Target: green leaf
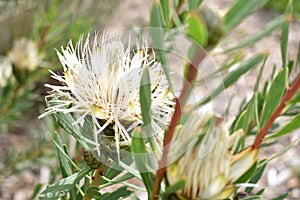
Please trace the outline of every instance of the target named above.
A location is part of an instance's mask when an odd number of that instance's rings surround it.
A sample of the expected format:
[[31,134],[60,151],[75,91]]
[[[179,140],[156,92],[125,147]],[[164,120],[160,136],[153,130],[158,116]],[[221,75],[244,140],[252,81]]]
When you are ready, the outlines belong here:
[[162,13],[163,15],[164,21],[166,26],[168,26],[168,25],[170,22],[170,11],[169,6],[170,8],[169,1],[170,0],[160,0]]
[[287,134],[290,133],[295,130],[299,128],[300,128],[300,113],[298,114],[291,120],[285,125],[277,132],[274,134],[273,134],[266,138],[267,139],[273,139]]
[[184,180],[181,180],[176,183],[166,188],[165,192],[163,194],[163,199],[167,199],[165,200],[169,199],[169,196],[174,193],[181,189],[184,186],[185,182]]
[[263,165],[265,163],[267,163],[274,159],[275,158],[281,155],[295,145],[299,143],[300,139],[300,138],[295,139],[291,144],[290,144],[285,147],[279,151],[277,152],[266,160],[263,162],[259,164]]
[[299,90],[288,103],[289,104],[295,104],[299,102],[300,102],[300,90]]
[[62,179],[61,180],[45,189],[39,196],[40,199],[43,200],[43,199],[48,200],[55,200],[63,196],[69,191],[74,188],[77,183],[85,176],[91,171],[91,169],[88,169],[81,171],[74,174],[66,178]]
[[194,10],[198,9],[200,5],[202,2],[202,0],[188,0],[188,4],[189,10]]
[[236,0],[234,4],[226,14],[224,19],[228,30],[231,30],[235,27],[242,21],[250,14],[267,3],[270,0],[250,0],[252,1],[246,0]]
[[133,193],[133,191],[129,190],[128,190],[126,186],[122,186],[124,187],[121,187],[117,190],[113,192],[109,193],[106,193],[101,196],[101,200],[118,200],[123,199],[127,197]]
[[163,68],[169,84],[170,90],[172,93],[173,91],[172,83],[170,75],[170,70],[168,67],[168,63],[166,55],[164,51],[162,51],[166,49],[164,46],[164,39],[165,31],[163,28],[163,16],[161,8],[159,1],[153,1],[150,17],[150,26],[153,28],[150,28],[150,33],[152,41],[153,48],[158,51],[159,58]]
[[253,96],[247,105],[245,110],[239,115],[234,125],[234,127],[233,132],[234,132],[240,129],[243,129],[244,133],[238,144],[237,148],[234,150],[238,151],[244,148],[245,138],[249,131],[250,125],[254,118],[255,104],[255,96]]
[[288,191],[287,193],[281,195],[277,197],[270,199],[273,200],[282,200],[286,199],[289,195]]
[[287,19],[289,19],[284,24],[282,28],[281,37],[281,44],[280,42],[281,47],[282,65],[284,69],[285,75],[285,85],[288,86],[288,72],[287,61],[288,63],[287,52],[288,43],[289,31],[290,21],[292,17],[292,1],[289,1],[287,5],[286,11],[285,14]]
[[[267,160],[262,160],[261,162],[260,160],[258,167],[257,166],[256,171],[252,177],[249,181],[248,183],[255,184],[258,182],[263,174],[264,171],[267,164],[267,162],[263,162]],[[246,193],[251,193],[251,192],[253,189],[253,187],[247,187],[245,190]]]
[[249,126],[253,118],[254,106],[254,96],[249,102],[246,109],[239,117],[236,124],[235,123],[234,131],[236,131],[241,128],[244,130],[244,133],[247,133],[248,131]]
[[190,11],[186,19],[187,27],[187,32],[186,30],[187,35],[197,42],[200,45],[204,47],[207,44],[208,40],[208,32],[205,21],[204,20],[199,12],[194,11]]
[[121,184],[126,186],[135,190],[139,190],[145,192],[146,192],[146,189],[144,188],[139,187],[133,184],[126,182],[128,180],[135,177],[134,175],[130,173],[126,173],[125,175],[116,179],[112,180],[107,178],[107,177],[103,176],[100,178],[106,181],[108,182],[104,184],[102,184],[100,185],[100,189],[116,184]]
[[224,82],[220,85],[216,89],[212,91],[210,95],[206,97],[196,104],[193,109],[196,107],[198,107],[207,103],[212,99],[221,93],[222,91],[230,86],[238,80],[242,75],[246,73],[250,70],[252,69],[265,59],[266,55],[266,53],[261,53],[249,59],[244,62],[235,70],[230,73],[224,80]]
[[44,185],[40,183],[36,185],[34,189],[33,193],[30,199],[32,200],[36,199],[36,198],[43,186]]
[[263,113],[261,119],[261,128],[265,125],[267,121],[275,110],[276,108],[279,104],[284,93],[285,89],[285,73],[283,69],[279,71],[279,72],[275,78],[268,92],[265,102]]
[[251,196],[243,198],[243,200],[263,200],[263,197],[260,195],[254,195],[252,196]]
[[[149,68],[145,68],[142,73],[142,76],[139,90],[140,100],[142,115],[143,122],[143,126],[149,128],[151,127],[151,86],[150,81]],[[151,131],[150,129],[149,131]]]
[[161,5],[159,1],[153,1],[150,15],[150,23],[151,27],[163,27],[163,17],[161,7]]
[[238,64],[246,56],[241,52],[237,52],[237,53],[231,56],[224,61],[220,67],[212,72],[208,75],[203,78],[200,79],[197,84],[206,84],[206,82],[215,78],[219,77],[221,73],[223,73],[227,71],[236,64]]
[[237,183],[244,183],[248,181],[252,176],[253,178],[253,174],[256,172],[257,166],[257,161],[254,165],[253,163],[253,166],[239,178],[236,182]]
[[[297,71],[298,72],[299,72],[299,68],[300,56],[300,41],[298,45],[298,50],[296,62],[295,66]],[[1,95],[0,94],[0,96],[1,96]]]
[[264,188],[255,193],[255,195],[262,195],[264,193],[265,189]]
[[[62,154],[60,150],[57,148],[58,157],[60,165],[60,167],[62,175],[64,178],[72,175],[72,169],[69,163],[69,160],[71,160],[68,155],[67,152],[67,147],[64,145],[63,145],[60,137],[58,133],[56,131],[54,134],[54,139],[60,147],[64,149],[64,154]],[[68,160],[66,157],[66,155],[69,158]]]
[[[116,163],[112,163],[112,165],[110,166],[108,166],[105,168],[104,175],[106,177],[109,179],[112,179],[119,175],[122,171],[121,169],[119,170],[117,170],[118,164]],[[100,184],[101,185],[103,185],[107,183],[107,181],[103,179],[101,179]]]
[[153,170],[150,167],[149,157],[149,153],[147,152],[144,139],[145,135],[143,131],[139,128],[136,128],[133,133],[131,151],[132,149],[132,154],[135,161],[136,166],[141,175],[142,178],[148,193],[150,195],[153,189],[154,178],[154,174],[151,172],[149,172]]
[[101,197],[100,189],[96,186],[91,186],[89,187],[88,187],[86,191],[85,190],[86,195],[90,197],[91,198],[100,199]]
[[287,63],[287,51],[288,41],[289,27],[289,23],[287,20],[283,25],[281,35],[281,52],[283,67],[286,67]]
[[[83,134],[88,135],[86,136],[91,135],[90,132],[90,130],[79,129],[78,126],[74,126],[74,120],[71,115],[72,114],[66,114],[58,112],[52,115],[57,123],[69,134],[73,136],[84,149],[90,149],[88,145],[89,144],[94,145],[95,147],[96,143],[93,140],[83,136]],[[90,128],[93,126],[84,126]],[[87,121],[84,122],[88,123]]]
[[80,170],[80,168],[73,162],[71,158],[69,158],[69,157],[66,153],[62,146],[56,142],[56,140],[52,137],[50,133],[48,133],[48,134],[50,138],[54,143],[56,146],[58,152],[59,150],[59,154],[65,158],[67,160],[78,170]]
[[[249,183],[253,183],[253,184],[257,183],[260,179],[264,171],[267,164],[272,160],[277,157],[281,155],[289,149],[300,141],[300,138],[297,139],[287,146],[279,151],[278,152],[267,159],[261,160],[258,165],[257,170],[254,176],[250,179]],[[253,189],[253,187],[247,187],[245,190],[246,193],[251,193],[251,192]]]
[[142,117],[143,123],[142,128],[146,130],[147,138],[149,141],[151,146],[155,151],[157,148],[157,146],[153,138],[153,133],[151,121],[151,84],[149,70],[147,67],[143,69],[139,92],[140,98],[141,109],[142,113]]
[[240,49],[249,45],[251,45],[260,40],[272,34],[276,30],[282,27],[286,22],[286,18],[282,16],[279,16],[271,21],[267,24],[265,26],[262,30],[246,39],[242,41],[237,45],[228,49],[225,50],[221,53],[227,53],[235,50]]
[[259,91],[259,85],[262,75],[268,56],[266,56],[263,62],[259,72],[257,76],[257,78],[255,84],[253,93],[254,103],[254,118],[256,123],[256,127],[258,127],[257,131],[259,132],[260,130],[261,125],[260,124],[260,115],[263,105],[264,102],[263,101],[261,93]]

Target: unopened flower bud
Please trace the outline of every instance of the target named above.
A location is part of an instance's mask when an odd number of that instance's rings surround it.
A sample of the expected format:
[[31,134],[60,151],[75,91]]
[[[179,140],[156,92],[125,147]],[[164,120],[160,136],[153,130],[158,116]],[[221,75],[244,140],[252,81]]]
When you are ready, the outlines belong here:
[[167,169],[167,176],[168,180],[171,185],[181,180],[185,180],[185,185],[177,193],[178,197],[185,199],[197,199],[201,200],[212,199],[224,199],[229,197],[236,188],[235,181],[239,178],[256,162],[257,156],[257,150],[247,149],[239,153],[234,154],[239,140],[243,134],[243,130],[239,130],[230,135],[229,131],[230,123],[226,123],[210,113],[202,115],[201,113],[197,112],[191,114],[188,120],[177,130],[171,143],[169,159],[170,162],[174,161]]
[[1,56],[0,59],[0,87],[4,87],[6,86],[9,79],[11,78],[12,74],[12,67],[11,63],[8,58]]
[[37,68],[40,63],[42,58],[42,54],[39,54],[37,44],[33,41],[29,40],[25,38],[21,38],[23,39],[17,40],[15,41],[12,50],[9,52],[8,57],[9,57],[11,61],[18,70],[32,71]]

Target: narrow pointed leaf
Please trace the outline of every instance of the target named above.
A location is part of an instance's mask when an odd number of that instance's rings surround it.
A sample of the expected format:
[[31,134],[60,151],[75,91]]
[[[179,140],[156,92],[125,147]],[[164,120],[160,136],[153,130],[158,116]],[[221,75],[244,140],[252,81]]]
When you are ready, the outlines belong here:
[[82,171],[81,171],[74,174],[66,178],[62,179],[61,180],[45,189],[40,195],[39,197],[41,200],[45,199],[46,200],[54,200],[58,199],[63,196],[69,191],[74,188],[77,183],[86,175],[88,174],[91,169],[87,169]]
[[282,65],[283,69],[284,67],[285,77],[285,83],[287,87],[288,85],[288,62],[287,64],[288,60],[287,53],[288,44],[289,30],[290,22],[292,18],[292,1],[289,1],[287,5],[287,7],[285,13],[287,19],[288,19],[284,24],[282,28],[281,37],[281,47]]
[[[119,163],[111,163],[110,165],[106,167],[104,173],[104,177],[105,177],[111,180],[116,177],[123,172],[122,171],[122,170],[118,164]],[[109,184],[108,183],[108,181],[104,180],[106,179],[101,179],[100,182],[101,187],[103,185]],[[124,176],[120,177],[121,178]]]
[[266,98],[264,107],[263,114],[261,118],[261,127],[263,127],[274,111],[279,104],[284,93],[285,89],[285,73],[283,69],[277,74],[270,88]]
[[197,107],[203,105],[207,103],[212,99],[218,95],[227,88],[237,81],[241,76],[249,71],[255,67],[265,59],[266,55],[265,53],[261,53],[247,60],[240,65],[237,69],[233,71],[229,74],[227,76],[224,80],[224,82],[216,88],[216,89],[212,91],[210,95],[200,101],[196,106]]
[[252,1],[246,0],[236,0],[234,4],[226,14],[225,17],[225,23],[227,27],[228,30],[232,30],[235,27],[242,21],[250,14],[267,3],[270,0],[250,0]]
[[[83,137],[79,130],[73,125],[74,121],[74,120],[71,115],[72,114],[66,114],[57,112],[53,114],[55,120],[66,132],[74,137],[80,144],[84,149],[88,149],[88,147],[85,141],[88,138],[83,138]],[[93,142],[92,140],[91,142]]]
[[149,69],[147,68],[145,68],[142,73],[142,75],[139,92],[140,98],[141,110],[142,112],[143,126],[146,127],[150,128],[151,126],[151,89],[150,80]]
[[57,148],[57,152],[58,150],[60,154],[60,156],[64,156],[65,159],[69,161],[70,164],[78,170],[80,170],[80,168],[73,162],[71,158],[69,158],[69,157],[65,152],[65,151],[62,146],[59,145],[56,141],[50,134],[50,133],[48,134],[51,140],[53,141]]
[[144,137],[146,136],[145,132],[143,132],[140,128],[136,128],[133,133],[131,150],[136,166],[139,171],[149,195],[151,194],[153,188],[154,178],[154,174],[150,171],[151,169],[149,168],[150,164],[147,150],[146,149]]
[[184,186],[185,182],[184,180],[181,180],[176,183],[168,187],[165,191],[163,195],[164,197],[164,199],[169,199],[169,196],[173,193],[177,192],[179,190]]
[[281,155],[291,148],[292,147],[298,144],[300,140],[300,138],[298,138],[295,140],[290,144],[277,152],[273,155],[267,159],[260,163],[260,165],[264,165],[264,164],[269,162],[275,158]]
[[248,128],[253,118],[254,106],[254,98],[252,98],[248,104],[246,109],[239,117],[236,124],[235,123],[234,131],[236,131],[241,128],[243,129],[246,134],[248,132]]
[[272,34],[276,30],[282,27],[286,22],[286,18],[282,16],[279,16],[267,24],[266,25],[262,30],[246,39],[240,42],[239,43],[239,44],[235,46],[225,50],[224,51],[223,53],[228,53],[228,52],[243,48],[244,47],[251,45],[260,40]]
[[299,128],[300,128],[300,114],[297,115],[291,120],[282,128],[277,132],[274,134],[273,134],[266,138],[267,139],[273,139],[287,134],[290,133],[295,130]]
[[96,186],[92,186],[88,187],[86,191],[85,190],[86,195],[90,197],[90,198],[99,199],[101,198],[101,194],[98,187]]
[[58,157],[60,165],[61,172],[64,178],[68,176],[72,175],[72,169],[69,162],[69,159],[66,158],[67,152],[66,146],[62,144],[61,138],[60,138],[58,133],[55,133],[54,135],[54,139],[57,143],[58,145],[64,149],[65,154],[61,154],[63,153],[58,149],[57,148]]
[[277,197],[270,199],[273,200],[282,200],[286,199],[289,195],[289,193],[284,193],[286,194],[283,194]]
[[39,193],[43,186],[43,185],[44,184],[40,183],[36,185],[34,189],[33,193],[30,199],[33,200],[38,198],[35,197],[37,197]]
[[128,180],[135,177],[135,176],[130,173],[126,173],[124,176],[117,178],[113,180],[106,178],[108,177],[102,176],[103,181],[104,180],[108,182],[104,184],[102,184],[100,185],[100,189],[116,184],[121,184],[125,186],[129,187],[133,189],[138,190],[145,192],[146,192],[146,189],[144,188],[142,188],[133,184],[126,182]]
[[170,9],[169,1],[167,0],[160,0],[162,13],[163,15],[164,20],[166,27],[170,22],[170,11],[169,7]]
[[129,189],[125,186],[124,186],[122,187],[121,187],[115,191],[110,193],[106,193],[101,196],[101,200],[106,200],[123,199],[129,196],[134,192],[130,190],[127,190]]
[[188,4],[189,10],[194,10],[198,9],[200,5],[202,2],[202,0],[188,0]]
[[150,15],[150,25],[153,27],[163,27],[163,17],[162,13],[161,6],[160,2],[158,0],[154,0],[156,1],[153,1]]
[[245,183],[252,177],[253,177],[254,172],[255,173],[257,166],[257,161],[252,167],[237,180],[236,183]]
[[254,195],[252,196],[243,198],[243,200],[263,200],[263,197],[260,195]]
[[265,189],[263,189],[259,190],[259,191],[254,194],[256,195],[262,195],[264,193]]
[[[256,171],[248,183],[255,184],[259,181],[264,171],[267,164],[267,162],[264,162],[265,160],[261,161],[260,161],[256,170]],[[251,192],[253,189],[253,187],[247,187],[245,190],[245,192],[250,193],[251,193]]]
[[150,29],[150,33],[152,41],[153,48],[158,52],[159,60],[161,63],[168,81],[171,93],[173,90],[170,74],[170,70],[168,67],[168,63],[166,55],[164,51],[162,51],[166,49],[164,46],[164,39],[165,31],[163,28],[163,14],[161,8],[160,2],[158,0],[154,0],[151,8],[150,19],[150,24],[151,28]]

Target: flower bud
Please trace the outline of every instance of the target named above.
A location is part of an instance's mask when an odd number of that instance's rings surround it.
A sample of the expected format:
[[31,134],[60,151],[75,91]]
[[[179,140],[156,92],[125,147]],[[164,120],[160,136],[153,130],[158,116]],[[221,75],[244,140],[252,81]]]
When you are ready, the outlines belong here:
[[11,78],[12,74],[12,67],[11,63],[8,58],[1,56],[0,59],[0,87],[4,87],[6,86],[9,79]]
[[22,39],[15,41],[12,50],[9,52],[8,57],[9,57],[11,61],[18,70],[32,71],[37,68],[40,63],[42,58],[41,54],[39,54],[37,44],[33,41],[29,40],[25,38],[22,38]]
[[235,154],[234,153],[239,140],[243,134],[243,130],[239,130],[231,134],[229,132],[230,123],[225,123],[219,118],[210,113],[205,114],[197,113],[192,113],[186,122],[179,128],[176,131],[170,147],[169,161],[175,161],[167,169],[167,179],[171,185],[181,180],[185,180],[185,185],[177,193],[178,197],[185,199],[221,199],[228,198],[235,189],[235,181],[239,178],[256,162],[258,151],[249,148],[239,153]]

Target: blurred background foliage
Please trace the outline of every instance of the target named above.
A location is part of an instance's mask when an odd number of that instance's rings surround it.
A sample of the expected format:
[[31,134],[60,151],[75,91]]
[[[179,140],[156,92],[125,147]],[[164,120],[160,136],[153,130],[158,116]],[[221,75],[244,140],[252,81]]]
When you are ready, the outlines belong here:
[[[0,189],[6,190],[2,182],[12,174],[23,171],[27,169],[39,172],[41,165],[46,165],[51,171],[51,178],[55,178],[58,171],[55,159],[55,148],[46,134],[48,131],[52,132],[58,127],[53,123],[51,118],[43,120],[37,120],[38,116],[45,107],[44,98],[46,91],[43,83],[49,82],[50,77],[48,71],[49,69],[56,70],[60,69],[60,64],[56,54],[55,49],[60,49],[60,46],[65,46],[70,39],[74,42],[83,34],[91,33],[102,29],[106,24],[119,0],[103,1],[105,0],[89,0],[85,1],[77,0],[49,0],[0,0],[0,76],[1,80],[0,93],[0,184],[4,187]],[[27,59],[30,55],[25,53],[31,51],[35,51],[40,58],[37,65],[33,69],[19,68],[20,64],[15,61]],[[6,198],[3,195],[0,190],[0,197]],[[25,44],[20,46],[21,39]],[[12,55],[16,57],[16,59],[12,59]]]
[[1,24],[0,41],[1,45],[0,52],[2,55],[12,47],[14,39],[22,37],[27,37],[38,40],[44,44],[43,48],[49,47],[52,48],[65,44],[70,38],[77,39],[78,34],[83,34],[93,30],[98,30],[106,25],[107,19],[112,13],[113,8],[120,1],[116,0],[109,1],[99,0],[100,1],[90,0],[85,1],[77,0],[74,1],[70,0],[60,1],[62,0],[42,0],[38,1],[30,0],[5,0],[0,2],[0,26]]
[[[270,0],[265,6],[265,8],[269,10],[277,13],[278,14],[284,12],[286,8],[286,6],[289,0]],[[300,15],[300,1],[294,0],[293,3],[293,8],[294,8],[293,12],[296,17],[299,17]]]

